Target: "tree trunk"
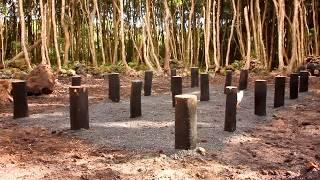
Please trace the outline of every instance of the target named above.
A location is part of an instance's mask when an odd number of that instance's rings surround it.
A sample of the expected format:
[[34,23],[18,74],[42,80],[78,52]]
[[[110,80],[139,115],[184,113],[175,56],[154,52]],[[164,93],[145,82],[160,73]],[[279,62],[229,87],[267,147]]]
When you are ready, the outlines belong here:
[[24,15],[23,0],[19,0],[19,12],[20,16],[21,30],[21,44],[23,49],[25,60],[25,61],[27,65],[28,70],[29,70],[33,69],[31,67],[29,55],[27,48],[26,40],[25,35],[26,34],[25,29],[25,19]]

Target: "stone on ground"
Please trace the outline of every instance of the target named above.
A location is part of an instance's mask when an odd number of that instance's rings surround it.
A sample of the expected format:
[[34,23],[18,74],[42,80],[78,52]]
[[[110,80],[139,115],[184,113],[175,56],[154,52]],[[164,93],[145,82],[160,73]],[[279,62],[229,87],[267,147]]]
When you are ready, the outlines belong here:
[[0,105],[5,105],[10,104],[13,100],[11,96],[11,91],[12,87],[11,85],[11,81],[7,80],[0,80]]
[[55,77],[50,67],[46,65],[39,65],[30,73],[27,79],[27,87],[28,95],[33,95],[50,94],[53,92],[55,84]]

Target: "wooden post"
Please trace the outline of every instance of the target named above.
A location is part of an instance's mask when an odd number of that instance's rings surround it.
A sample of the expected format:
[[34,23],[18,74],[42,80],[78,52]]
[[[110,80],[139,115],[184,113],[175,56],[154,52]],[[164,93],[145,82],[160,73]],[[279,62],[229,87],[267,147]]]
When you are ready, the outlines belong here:
[[200,101],[208,101],[210,100],[209,85],[209,74],[207,73],[201,73],[200,76],[200,86],[201,84],[200,89],[201,89],[200,92],[201,92],[200,97]]
[[295,73],[292,73],[290,76],[290,99],[296,99],[298,98],[299,90],[299,74]]
[[240,92],[242,90],[246,90],[248,86],[249,70],[241,70],[240,75],[239,84],[239,88]]
[[171,69],[171,91],[172,91],[173,84],[172,86],[173,82],[173,77],[172,79],[173,76],[177,76],[177,74],[176,69]]
[[72,86],[81,86],[81,76],[75,75],[77,76],[73,76],[72,79]]
[[284,76],[276,76],[275,79],[275,86],[274,103],[274,108],[276,108],[284,106],[285,102],[285,93],[286,81],[286,77]]
[[186,150],[195,149],[197,145],[197,96],[193,95],[177,95],[176,97],[175,118],[175,149],[181,149]]
[[181,95],[182,93],[182,77],[180,76],[173,76],[172,79],[172,104],[174,108],[175,106],[175,96],[177,95]]
[[130,118],[134,118],[139,117],[142,115],[141,106],[141,96],[142,86],[143,82],[139,80],[135,80],[137,81],[132,81],[131,91],[130,102]]
[[18,80],[20,81],[13,81],[12,84],[13,103],[14,105],[13,114],[13,118],[15,119],[27,117],[29,116],[28,106],[27,97],[27,92],[26,81],[22,81]]
[[197,67],[192,67],[191,70],[191,88],[195,87],[199,87],[199,68]]
[[112,73],[108,75],[109,83],[109,99],[114,102],[119,102],[120,100],[120,82],[119,73]]
[[226,104],[225,117],[225,121],[224,130],[230,132],[234,132],[236,129],[236,122],[237,104],[237,87],[231,86],[227,86],[226,89]]
[[70,120],[71,130],[89,129],[89,120],[88,101],[88,93],[87,89],[81,86],[73,86],[69,88],[70,102]]
[[308,92],[309,76],[309,72],[307,71],[300,71],[300,86],[299,91],[302,92]]
[[256,80],[255,85],[255,115],[262,116],[266,116],[266,107],[267,89],[267,81],[265,80]]
[[145,72],[145,76],[144,91],[144,95],[147,96],[151,96],[152,92],[152,85],[153,75],[153,71],[147,71]]
[[231,86],[232,84],[232,77],[233,73],[232,70],[227,70],[226,72],[226,76],[224,90],[225,95],[226,93],[226,88],[227,86]]

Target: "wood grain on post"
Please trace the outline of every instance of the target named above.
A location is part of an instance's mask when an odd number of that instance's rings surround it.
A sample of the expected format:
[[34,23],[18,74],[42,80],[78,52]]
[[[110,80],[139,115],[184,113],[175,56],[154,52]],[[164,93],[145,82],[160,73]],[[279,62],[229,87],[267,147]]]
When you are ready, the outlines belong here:
[[20,81],[13,81],[12,84],[13,103],[14,104],[13,117],[15,119],[28,117],[29,115],[27,97],[27,92],[26,81],[22,81],[18,80]]
[[200,76],[200,101],[208,101],[210,100],[209,85],[209,74],[207,73],[201,73]]
[[81,86],[81,76],[75,75],[77,76],[73,76],[72,79],[72,84],[71,82],[72,86]]
[[227,70],[226,72],[226,76],[224,90],[225,95],[226,93],[226,88],[227,86],[231,86],[232,84],[232,77],[233,73],[232,70]]
[[73,86],[69,88],[70,104],[70,120],[71,130],[89,129],[89,120],[88,101],[88,93],[87,89],[81,86]]
[[176,97],[175,118],[175,149],[181,149],[186,150],[195,149],[197,145],[197,96],[193,95],[177,95]]
[[109,83],[109,99],[114,102],[119,102],[120,100],[120,82],[119,73],[112,73],[108,75]]
[[262,116],[266,116],[266,107],[267,89],[267,81],[265,80],[256,80],[255,85],[255,115]]
[[141,104],[141,96],[142,86],[143,82],[139,80],[135,80],[137,81],[132,81],[131,91],[130,102],[130,118],[134,118],[139,117],[142,115]]
[[299,95],[298,96],[299,92],[299,74],[295,73],[292,73],[290,76],[290,99],[297,99]]
[[285,105],[285,94],[286,80],[286,76],[276,76],[275,79],[275,86],[274,103],[274,108],[276,108],[281,107]]
[[237,104],[237,87],[231,86],[227,86],[226,89],[226,105],[225,116],[225,120],[224,131],[233,132],[236,130],[236,122]]
[[199,68],[197,67],[191,67],[191,88],[195,87],[199,87]]
[[241,70],[240,75],[239,84],[239,88],[240,92],[242,90],[246,90],[248,86],[249,70]]
[[172,104],[174,108],[175,106],[175,96],[177,95],[181,95],[182,93],[182,77],[180,76],[173,76],[172,79]]
[[309,78],[309,72],[307,71],[300,71],[300,86],[299,91],[302,92],[308,92]]
[[153,75],[153,71],[145,71],[145,75],[144,90],[144,95],[147,96],[151,96],[152,92],[152,85]]

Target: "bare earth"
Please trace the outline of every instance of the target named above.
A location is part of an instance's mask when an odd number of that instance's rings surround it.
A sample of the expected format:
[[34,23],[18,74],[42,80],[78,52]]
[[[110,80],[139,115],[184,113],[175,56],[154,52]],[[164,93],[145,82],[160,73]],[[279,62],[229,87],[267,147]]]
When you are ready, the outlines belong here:
[[[253,116],[253,100],[252,83],[245,95],[238,113],[237,131],[233,133],[223,132],[225,103],[225,96],[222,92],[224,77],[214,77],[211,83],[211,101],[198,103],[198,127],[199,147],[203,147],[207,152],[187,151],[174,151],[174,110],[171,106],[171,97],[168,90],[169,82],[168,77],[159,77],[155,79],[153,97],[142,97],[143,107],[143,118],[129,119],[129,105],[128,98],[130,90],[130,81],[134,78],[122,77],[122,93],[123,100],[119,103],[112,103],[104,99],[106,92],[104,79],[86,79],[85,83],[90,89],[90,121],[91,129],[77,132],[68,130],[69,125],[68,102],[68,79],[62,78],[56,92],[50,96],[30,97],[31,117],[26,119],[16,120],[11,119],[11,107],[1,107],[0,132],[0,179],[281,179],[296,178],[300,176],[317,178],[319,174],[320,152],[320,109],[320,87],[319,79],[311,78],[311,92],[301,94],[298,100],[286,100],[286,107],[273,110],[273,89],[272,80],[269,80],[268,91],[268,116],[263,118]],[[199,95],[199,88],[189,89],[189,79],[185,79],[184,92]]]

